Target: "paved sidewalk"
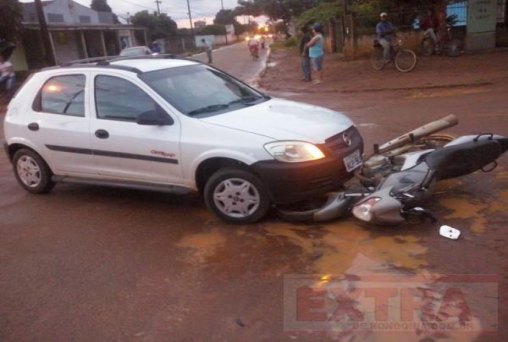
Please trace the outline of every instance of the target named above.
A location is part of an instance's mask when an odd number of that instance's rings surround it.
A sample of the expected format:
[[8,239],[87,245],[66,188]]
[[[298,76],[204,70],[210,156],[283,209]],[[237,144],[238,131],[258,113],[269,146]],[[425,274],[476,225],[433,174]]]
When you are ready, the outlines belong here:
[[353,61],[346,61],[339,59],[338,55],[329,54],[325,56],[324,67],[324,83],[317,85],[301,81],[300,64],[300,58],[294,49],[272,51],[268,70],[260,83],[261,87],[271,91],[331,93],[335,92],[346,93],[412,89],[410,90],[477,86],[490,85],[495,83],[508,81],[508,51],[503,51],[454,57],[435,56],[427,57],[418,56],[418,64],[412,72],[406,73],[399,73],[392,64],[387,65],[382,71],[377,71],[372,68],[368,59],[364,59]]

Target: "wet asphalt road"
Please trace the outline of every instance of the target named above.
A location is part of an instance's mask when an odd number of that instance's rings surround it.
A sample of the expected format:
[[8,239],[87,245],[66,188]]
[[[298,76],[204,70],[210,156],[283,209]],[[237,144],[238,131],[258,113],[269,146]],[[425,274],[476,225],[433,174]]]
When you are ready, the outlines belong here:
[[[296,225],[282,222],[273,214],[260,224],[248,226],[225,225],[209,213],[198,196],[178,196],[149,192],[74,185],[57,185],[50,195],[28,195],[16,183],[5,155],[0,154],[0,341],[70,341],[211,341],[304,340],[333,339],[341,341],[418,341],[445,336],[452,340],[504,341],[507,336],[500,323],[506,319],[506,241],[508,164],[506,155],[493,175],[479,174],[443,185],[430,206],[445,222],[463,229],[463,239],[453,243],[436,235],[436,226],[429,223],[408,225],[392,229],[367,227],[349,219],[323,224]],[[500,133],[508,133],[506,86],[483,91],[414,98],[405,94],[360,94],[331,100],[327,94],[289,96],[343,110],[357,122],[368,143],[392,137],[453,109],[465,124],[451,130],[458,134],[495,128]],[[339,323],[354,319],[354,309],[341,316],[338,289],[355,289],[361,280],[393,289],[427,289],[417,297],[422,308],[442,307],[440,320],[458,317],[455,304],[452,309],[444,308],[443,281],[436,280],[444,274],[497,275],[497,281],[490,278],[458,279],[453,287],[463,289],[471,312],[467,319],[469,329],[448,328],[443,331],[427,327],[420,329],[346,328]],[[245,65],[257,70],[245,50],[232,48],[215,52],[216,65],[239,77],[249,77]],[[293,300],[296,289],[307,287],[330,290],[325,301],[316,291],[314,297],[304,295],[302,305],[298,307]],[[341,303],[355,297],[363,313],[376,312],[366,297],[349,294]],[[330,317],[314,316],[323,301],[333,306]]]

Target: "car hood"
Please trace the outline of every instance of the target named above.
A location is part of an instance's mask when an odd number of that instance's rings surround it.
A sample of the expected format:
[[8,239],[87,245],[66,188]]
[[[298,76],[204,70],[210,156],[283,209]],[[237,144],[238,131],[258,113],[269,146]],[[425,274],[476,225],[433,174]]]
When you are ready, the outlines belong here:
[[240,130],[265,136],[278,140],[301,140],[313,143],[324,143],[324,140],[349,128],[353,123],[349,118],[342,114],[322,107],[285,100],[279,99],[272,99],[263,103],[233,111],[220,114],[202,119],[206,122],[234,129]]

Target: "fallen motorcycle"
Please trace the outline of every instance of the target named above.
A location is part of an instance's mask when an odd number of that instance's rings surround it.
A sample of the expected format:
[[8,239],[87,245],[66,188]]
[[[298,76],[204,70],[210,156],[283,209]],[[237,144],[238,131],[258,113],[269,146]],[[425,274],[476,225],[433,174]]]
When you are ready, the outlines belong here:
[[508,148],[508,138],[498,135],[490,134],[467,135],[455,139],[445,135],[435,135],[434,133],[459,123],[454,116],[448,116],[407,133],[380,146],[375,146],[373,155],[365,159],[363,165],[356,173],[360,186],[360,191],[350,191],[346,190],[329,194],[324,204],[318,207],[301,211],[295,210],[279,209],[279,214],[285,219],[291,221],[326,221],[345,216],[351,213],[358,219],[375,225],[395,225],[403,222],[410,217],[428,218],[434,221],[435,219],[430,212],[422,208],[421,204],[430,197],[437,181],[463,176],[479,170],[490,173],[497,165],[496,161]]

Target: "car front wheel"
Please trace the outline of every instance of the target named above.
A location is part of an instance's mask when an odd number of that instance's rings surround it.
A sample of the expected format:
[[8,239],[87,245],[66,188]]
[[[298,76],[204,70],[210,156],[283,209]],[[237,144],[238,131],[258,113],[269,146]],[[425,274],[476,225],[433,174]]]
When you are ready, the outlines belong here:
[[250,172],[239,168],[225,168],[219,170],[211,176],[205,186],[204,194],[206,205],[218,216],[227,222],[232,223],[253,223],[262,219],[266,214],[270,207],[270,199],[267,191],[261,180],[256,176]]
[[21,186],[30,193],[38,194],[48,192],[54,186],[54,182],[51,179],[51,171],[46,163],[38,154],[31,150],[27,149],[20,149],[14,154],[13,161],[13,167],[16,178]]

